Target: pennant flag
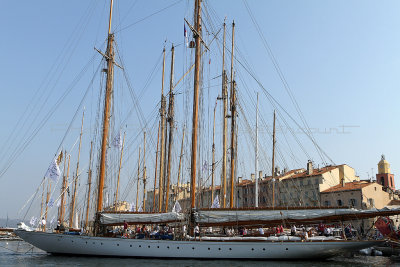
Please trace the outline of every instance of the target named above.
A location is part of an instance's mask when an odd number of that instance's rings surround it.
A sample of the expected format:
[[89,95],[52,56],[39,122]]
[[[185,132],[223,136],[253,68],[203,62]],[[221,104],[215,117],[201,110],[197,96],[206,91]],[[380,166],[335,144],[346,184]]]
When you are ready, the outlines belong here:
[[58,180],[61,174],[58,164],[56,159],[54,159],[52,163],[50,165],[45,175],[46,178],[49,178],[55,182]]
[[189,46],[188,37],[185,25],[185,22],[184,24],[184,34],[186,46],[187,48]]
[[114,138],[112,143],[114,147],[119,148],[121,151],[122,147],[122,143],[121,132],[118,132],[120,133],[116,136]]
[[173,207],[172,212],[176,213],[180,213],[182,210],[180,205],[178,201],[176,201]]
[[212,204],[211,208],[220,208],[220,205],[218,195],[217,195],[214,200]]

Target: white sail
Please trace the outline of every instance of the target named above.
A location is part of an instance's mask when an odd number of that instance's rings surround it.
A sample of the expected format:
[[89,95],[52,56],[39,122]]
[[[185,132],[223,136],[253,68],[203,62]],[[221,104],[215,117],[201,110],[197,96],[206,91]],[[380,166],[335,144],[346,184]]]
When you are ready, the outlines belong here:
[[181,221],[185,219],[184,214],[173,212],[166,213],[100,213],[100,223],[107,225],[112,225],[121,224],[125,221],[128,223],[150,223],[148,224],[157,223],[161,223]]
[[386,207],[382,209],[359,210],[357,209],[309,209],[265,210],[260,209],[250,210],[200,210],[194,214],[196,222],[201,224],[234,223],[256,222],[269,223],[278,222],[284,220],[290,222],[310,222],[322,220],[329,220],[333,221],[338,219],[342,220],[358,218],[369,218],[379,216],[388,216],[400,213],[400,207]]

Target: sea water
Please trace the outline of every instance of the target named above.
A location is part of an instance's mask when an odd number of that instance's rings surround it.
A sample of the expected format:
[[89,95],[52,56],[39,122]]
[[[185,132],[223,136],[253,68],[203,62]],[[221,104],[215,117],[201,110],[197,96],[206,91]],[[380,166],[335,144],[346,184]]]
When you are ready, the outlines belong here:
[[107,257],[60,256],[49,254],[34,247],[23,241],[0,241],[0,266],[93,266],[186,266],[205,266],[209,267],[216,266],[232,267],[241,266],[321,266],[327,267],[330,266],[400,266],[400,262],[394,258],[379,256],[363,256],[341,257],[325,260],[319,260],[273,261],[261,260],[257,261],[231,260],[180,260],[158,259],[113,258]]

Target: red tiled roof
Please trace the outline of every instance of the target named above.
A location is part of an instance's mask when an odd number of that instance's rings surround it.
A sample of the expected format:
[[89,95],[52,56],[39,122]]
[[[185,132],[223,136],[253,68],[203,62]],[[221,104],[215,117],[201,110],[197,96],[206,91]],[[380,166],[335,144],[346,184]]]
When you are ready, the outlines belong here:
[[353,182],[345,183],[345,185],[339,184],[321,192],[322,193],[336,192],[343,191],[357,190],[365,187],[373,183],[369,182],[370,181],[355,181]]

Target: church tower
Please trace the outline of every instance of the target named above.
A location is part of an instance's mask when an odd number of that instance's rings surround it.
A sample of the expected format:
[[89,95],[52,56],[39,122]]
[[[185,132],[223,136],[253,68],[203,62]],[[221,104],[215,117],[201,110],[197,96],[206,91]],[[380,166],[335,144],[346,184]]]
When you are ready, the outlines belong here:
[[382,154],[381,159],[378,164],[378,174],[376,174],[376,178],[377,182],[385,187],[388,187],[392,189],[393,190],[395,190],[394,178],[394,174],[391,174],[390,171],[390,164],[385,160],[385,156],[383,155]]

